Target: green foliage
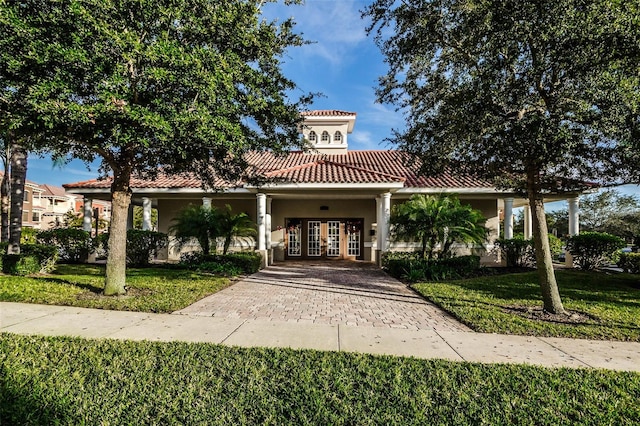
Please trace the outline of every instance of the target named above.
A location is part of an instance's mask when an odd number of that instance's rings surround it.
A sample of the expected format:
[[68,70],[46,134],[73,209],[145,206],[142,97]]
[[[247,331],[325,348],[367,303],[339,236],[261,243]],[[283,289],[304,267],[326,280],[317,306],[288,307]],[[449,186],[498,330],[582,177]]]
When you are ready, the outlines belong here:
[[[0,2],[0,49],[0,89],[4,98],[18,99],[22,108],[12,110],[10,115],[21,119],[14,127],[33,123],[44,133],[39,140],[55,159],[77,158],[87,162],[100,161],[100,171],[111,179],[112,218],[124,218],[130,203],[130,188],[133,175],[153,180],[159,175],[193,174],[207,187],[219,187],[222,182],[236,183],[244,179],[254,181],[253,170],[247,167],[247,153],[254,151],[284,152],[304,145],[298,136],[301,114],[313,97],[304,93],[296,102],[292,96],[297,86],[281,71],[281,59],[289,47],[303,46],[304,40],[293,32],[294,20],[270,21],[262,13],[263,0],[222,2],[207,0],[123,0],[119,1],[87,0],[51,1],[28,0],[19,2]],[[113,220],[111,226],[113,238],[108,270],[109,293],[119,294],[124,291],[125,220]]]
[[562,251],[563,243],[561,239],[552,234],[548,234],[550,249],[552,256],[556,256],[560,254]]
[[40,270],[40,265],[37,258],[35,256],[20,254],[4,254],[2,260],[3,273],[13,275],[24,276],[38,273]]
[[592,270],[611,262],[616,252],[625,246],[625,242],[620,238],[610,234],[594,232],[584,232],[578,235],[570,237],[567,242],[567,250],[572,254],[574,263],[581,269],[588,270]]
[[[160,250],[164,248],[168,245],[168,238],[167,234],[151,231],[146,231],[134,229],[127,230],[127,264],[133,266],[144,266],[149,265],[151,259]],[[108,248],[109,234],[104,232],[94,239],[93,244],[102,249],[108,256],[109,246]]]
[[[133,211],[133,225],[134,229],[142,229],[143,222],[143,218],[144,210],[142,206],[134,206]],[[158,210],[155,208],[151,208],[151,229],[157,229],[158,219]]]
[[178,212],[177,216],[172,220],[173,224],[168,230],[177,238],[178,246],[180,249],[194,238],[197,240],[203,253],[208,256],[211,252],[212,241],[215,247],[215,241],[220,235],[218,213],[216,207],[207,207],[200,205],[194,205],[190,204]]
[[245,252],[231,253],[224,255],[208,255],[198,252],[182,253],[180,263],[191,269],[202,271],[215,272],[222,270],[228,275],[235,275],[239,273],[251,274],[259,271],[263,257],[258,253],[254,252]]
[[636,373],[592,369],[546,368],[523,365],[498,364],[492,365],[339,352],[300,350],[284,348],[242,348],[200,343],[132,341],[30,336],[2,334],[0,339],[3,373],[0,377],[0,423],[5,424],[154,424],[261,425],[307,424],[316,425],[383,425],[453,424],[464,426],[482,424],[587,424],[632,425],[640,420],[636,396],[640,391],[640,376]]
[[463,278],[476,275],[480,269],[480,258],[477,256],[467,256],[451,257],[439,259],[424,259],[419,252],[385,252],[382,258],[382,266],[391,276],[411,282],[415,282],[429,280],[438,281]]
[[128,297],[114,297],[103,296],[105,271],[105,267],[100,265],[74,265],[60,264],[52,275],[39,275],[26,277],[6,276],[0,275],[0,301],[6,301],[84,307],[91,308],[145,312],[168,313],[184,308],[207,296],[223,289],[230,285],[230,279],[182,269],[159,267],[137,269],[127,268]]
[[502,258],[506,260],[506,267],[535,267],[536,262],[535,255],[535,251],[532,239],[524,239],[524,236],[518,235],[511,239],[499,239],[494,242],[501,252]]
[[47,273],[54,270],[58,257],[58,252],[56,247],[47,245],[35,244],[21,244],[21,254],[6,254],[6,248],[3,252],[2,259],[2,270],[5,274],[24,276],[39,273]]
[[21,231],[21,236],[20,243],[23,244],[35,244],[37,243],[36,239],[38,232],[39,231],[34,228],[23,227]]
[[158,251],[164,248],[168,245],[168,237],[166,234],[158,232],[131,229],[127,231],[127,263],[133,266],[143,266],[148,265],[153,255],[157,255]]
[[[535,250],[533,238],[526,240],[523,235],[517,235],[511,239],[499,239],[494,242],[501,252],[501,256],[506,262],[506,267],[536,267],[536,261]],[[561,253],[562,249],[562,241],[552,234],[548,234],[550,249],[552,255],[557,255]]]
[[195,238],[198,242],[205,256],[216,251],[218,238],[223,239],[223,255],[227,253],[233,238],[255,236],[256,234],[255,224],[246,213],[233,214],[230,204],[225,205],[225,209],[220,210],[214,207],[196,206],[190,204],[179,212],[173,220],[173,224],[169,231],[175,234],[180,248]]
[[480,244],[485,241],[488,231],[484,226],[486,220],[480,211],[472,209],[469,205],[462,205],[456,196],[443,194],[435,196],[415,194],[406,202],[393,206],[390,219],[391,229],[391,237],[395,240],[420,241],[422,257],[430,259],[436,257],[443,258],[452,257],[451,247],[455,243],[468,244]]
[[237,237],[249,237],[257,235],[256,226],[255,224],[246,213],[242,212],[238,214],[234,214],[230,205],[227,203],[223,211],[217,213],[217,219],[220,236],[224,239],[223,244],[223,254],[227,254],[231,241]]
[[637,321],[640,316],[640,293],[637,288],[638,279],[635,275],[571,270],[559,270],[556,274],[566,310],[584,314],[583,322],[569,323],[541,320],[535,313],[540,313],[540,294],[536,271],[524,273],[486,276],[451,282],[432,282],[416,284],[414,288],[425,297],[450,313],[477,332],[605,340],[632,341],[640,342],[640,331]]
[[[637,72],[639,60],[637,11],[632,12],[624,2],[557,0],[522,1],[518,2],[464,0],[434,1],[410,0],[404,1],[374,0],[363,13],[372,20],[367,32],[373,33],[389,67],[377,91],[377,102],[393,104],[405,113],[406,126],[390,140],[419,164],[424,175],[431,176],[446,172],[467,175],[486,180],[492,185],[519,193],[537,205],[533,231],[543,236],[547,232],[541,207],[544,194],[574,193],[590,187],[584,182],[611,183],[630,179],[630,168],[640,173],[638,122],[640,83]],[[546,309],[557,314],[562,308],[549,253],[540,253],[540,283]]]
[[640,253],[621,253],[618,260],[617,265],[618,267],[622,268],[625,272],[635,274],[640,274]]
[[92,239],[89,232],[74,228],[56,228],[45,231],[40,231],[37,235],[37,239],[39,243],[56,247],[59,253],[60,260],[65,263],[80,263],[85,261],[94,247]]

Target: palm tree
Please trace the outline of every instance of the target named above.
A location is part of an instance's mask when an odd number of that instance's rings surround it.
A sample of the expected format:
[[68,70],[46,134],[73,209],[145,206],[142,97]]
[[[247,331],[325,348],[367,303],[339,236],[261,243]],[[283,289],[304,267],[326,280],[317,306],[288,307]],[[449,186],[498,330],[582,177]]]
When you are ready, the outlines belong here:
[[411,197],[409,201],[395,206],[391,213],[391,235],[394,240],[418,240],[421,244],[421,252],[422,258],[432,259],[436,253],[436,248],[439,244],[441,249],[439,254],[440,258],[449,256],[452,244],[458,242],[467,244],[484,242],[488,231],[484,226],[485,220],[481,212],[473,209],[469,206],[463,206],[456,196],[442,194],[435,196],[416,194]]
[[170,227],[170,231],[174,234],[178,241],[179,248],[181,247],[193,238],[197,239],[204,254],[206,255],[210,254],[211,248],[211,241],[215,241],[220,234],[220,226],[219,215],[215,207],[210,207],[190,205],[180,211],[177,217],[173,219],[174,224]]
[[475,244],[479,244],[486,241],[489,231],[485,226],[486,219],[482,213],[478,210],[473,209],[470,205],[462,205],[457,198],[453,198],[445,214],[445,221],[448,225],[441,230],[440,239],[442,246],[440,257],[451,257],[451,248],[454,243],[461,243],[466,245]]
[[225,211],[219,213],[219,226],[220,236],[224,237],[223,254],[227,254],[231,242],[234,237],[245,237],[257,235],[254,222],[249,217],[246,213],[233,214],[232,211],[231,206],[227,203]]

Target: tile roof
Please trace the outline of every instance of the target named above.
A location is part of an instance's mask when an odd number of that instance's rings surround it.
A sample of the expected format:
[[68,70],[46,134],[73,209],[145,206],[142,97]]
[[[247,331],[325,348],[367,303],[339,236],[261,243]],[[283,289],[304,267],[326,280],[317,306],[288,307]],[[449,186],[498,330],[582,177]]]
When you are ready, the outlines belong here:
[[350,112],[339,110],[313,110],[301,112],[301,115],[306,116],[319,116],[323,117],[330,116],[353,116],[358,115],[354,112]]
[[404,182],[406,178],[369,170],[347,164],[343,164],[325,160],[317,160],[312,162],[283,169],[266,172],[264,176],[268,178],[281,179],[285,182],[296,183],[322,183],[326,184],[339,183],[350,183],[354,184],[371,183],[381,183]]
[[[457,175],[451,172],[436,176],[426,176],[419,173],[419,164],[408,161],[408,158],[398,151],[371,151],[349,151],[338,154],[323,154],[295,151],[283,156],[279,156],[269,152],[253,152],[246,157],[249,163],[257,168],[258,173],[266,177],[297,183],[349,183],[353,184],[366,183],[403,183],[405,188],[494,188],[491,183],[471,176]],[[140,189],[147,188],[161,188],[172,189],[187,188],[198,189],[202,187],[200,179],[193,175],[167,176],[162,174],[155,180],[132,179],[131,187]],[[111,183],[111,179],[105,179],[72,183],[63,185],[68,189],[108,189]],[[217,187],[233,187],[234,185],[219,180]]]
[[45,197],[49,196],[58,197],[75,197],[74,195],[65,193],[65,188],[47,184],[41,184],[40,186],[43,191],[44,192],[40,195]]

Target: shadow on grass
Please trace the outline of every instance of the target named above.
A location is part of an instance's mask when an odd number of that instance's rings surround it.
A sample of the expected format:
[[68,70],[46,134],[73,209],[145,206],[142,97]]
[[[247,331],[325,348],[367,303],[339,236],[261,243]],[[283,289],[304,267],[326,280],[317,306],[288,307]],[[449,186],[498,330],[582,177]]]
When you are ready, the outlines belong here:
[[58,284],[71,286],[87,290],[91,292],[97,294],[101,294],[105,288],[92,285],[93,284],[74,282],[61,278],[57,278],[49,276],[50,277],[37,277],[34,279],[39,280],[53,282]]
[[5,425],[23,425],[30,424],[34,425],[57,424],[74,424],[72,410],[68,407],[63,407],[56,401],[51,401],[43,402],[41,397],[34,395],[30,389],[17,389],[7,382],[9,376],[4,371],[0,370],[4,378],[0,378],[0,424]]

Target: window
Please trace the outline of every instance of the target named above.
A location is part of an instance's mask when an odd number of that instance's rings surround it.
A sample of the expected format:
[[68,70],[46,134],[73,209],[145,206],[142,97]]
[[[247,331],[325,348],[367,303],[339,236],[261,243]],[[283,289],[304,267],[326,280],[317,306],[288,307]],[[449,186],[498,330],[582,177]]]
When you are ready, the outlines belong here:
[[30,217],[30,212],[25,210],[23,210],[22,217],[22,222],[28,222]]
[[30,200],[30,192],[27,190],[25,190],[24,193],[24,197],[23,201],[24,203],[28,203]]
[[324,142],[329,142],[330,136],[329,138],[329,133],[327,131],[323,131],[321,138],[321,141]]
[[342,135],[340,131],[336,131],[334,135],[334,141],[337,142],[341,142],[342,140]]
[[327,250],[327,256],[340,256],[340,221],[328,221]]
[[321,254],[320,228],[321,225],[320,221],[308,221],[308,256],[320,256]]
[[33,212],[32,217],[32,221],[35,222],[40,222],[40,213],[38,212]]
[[309,134],[309,141],[314,142],[316,141],[317,137],[315,131],[311,131]]

